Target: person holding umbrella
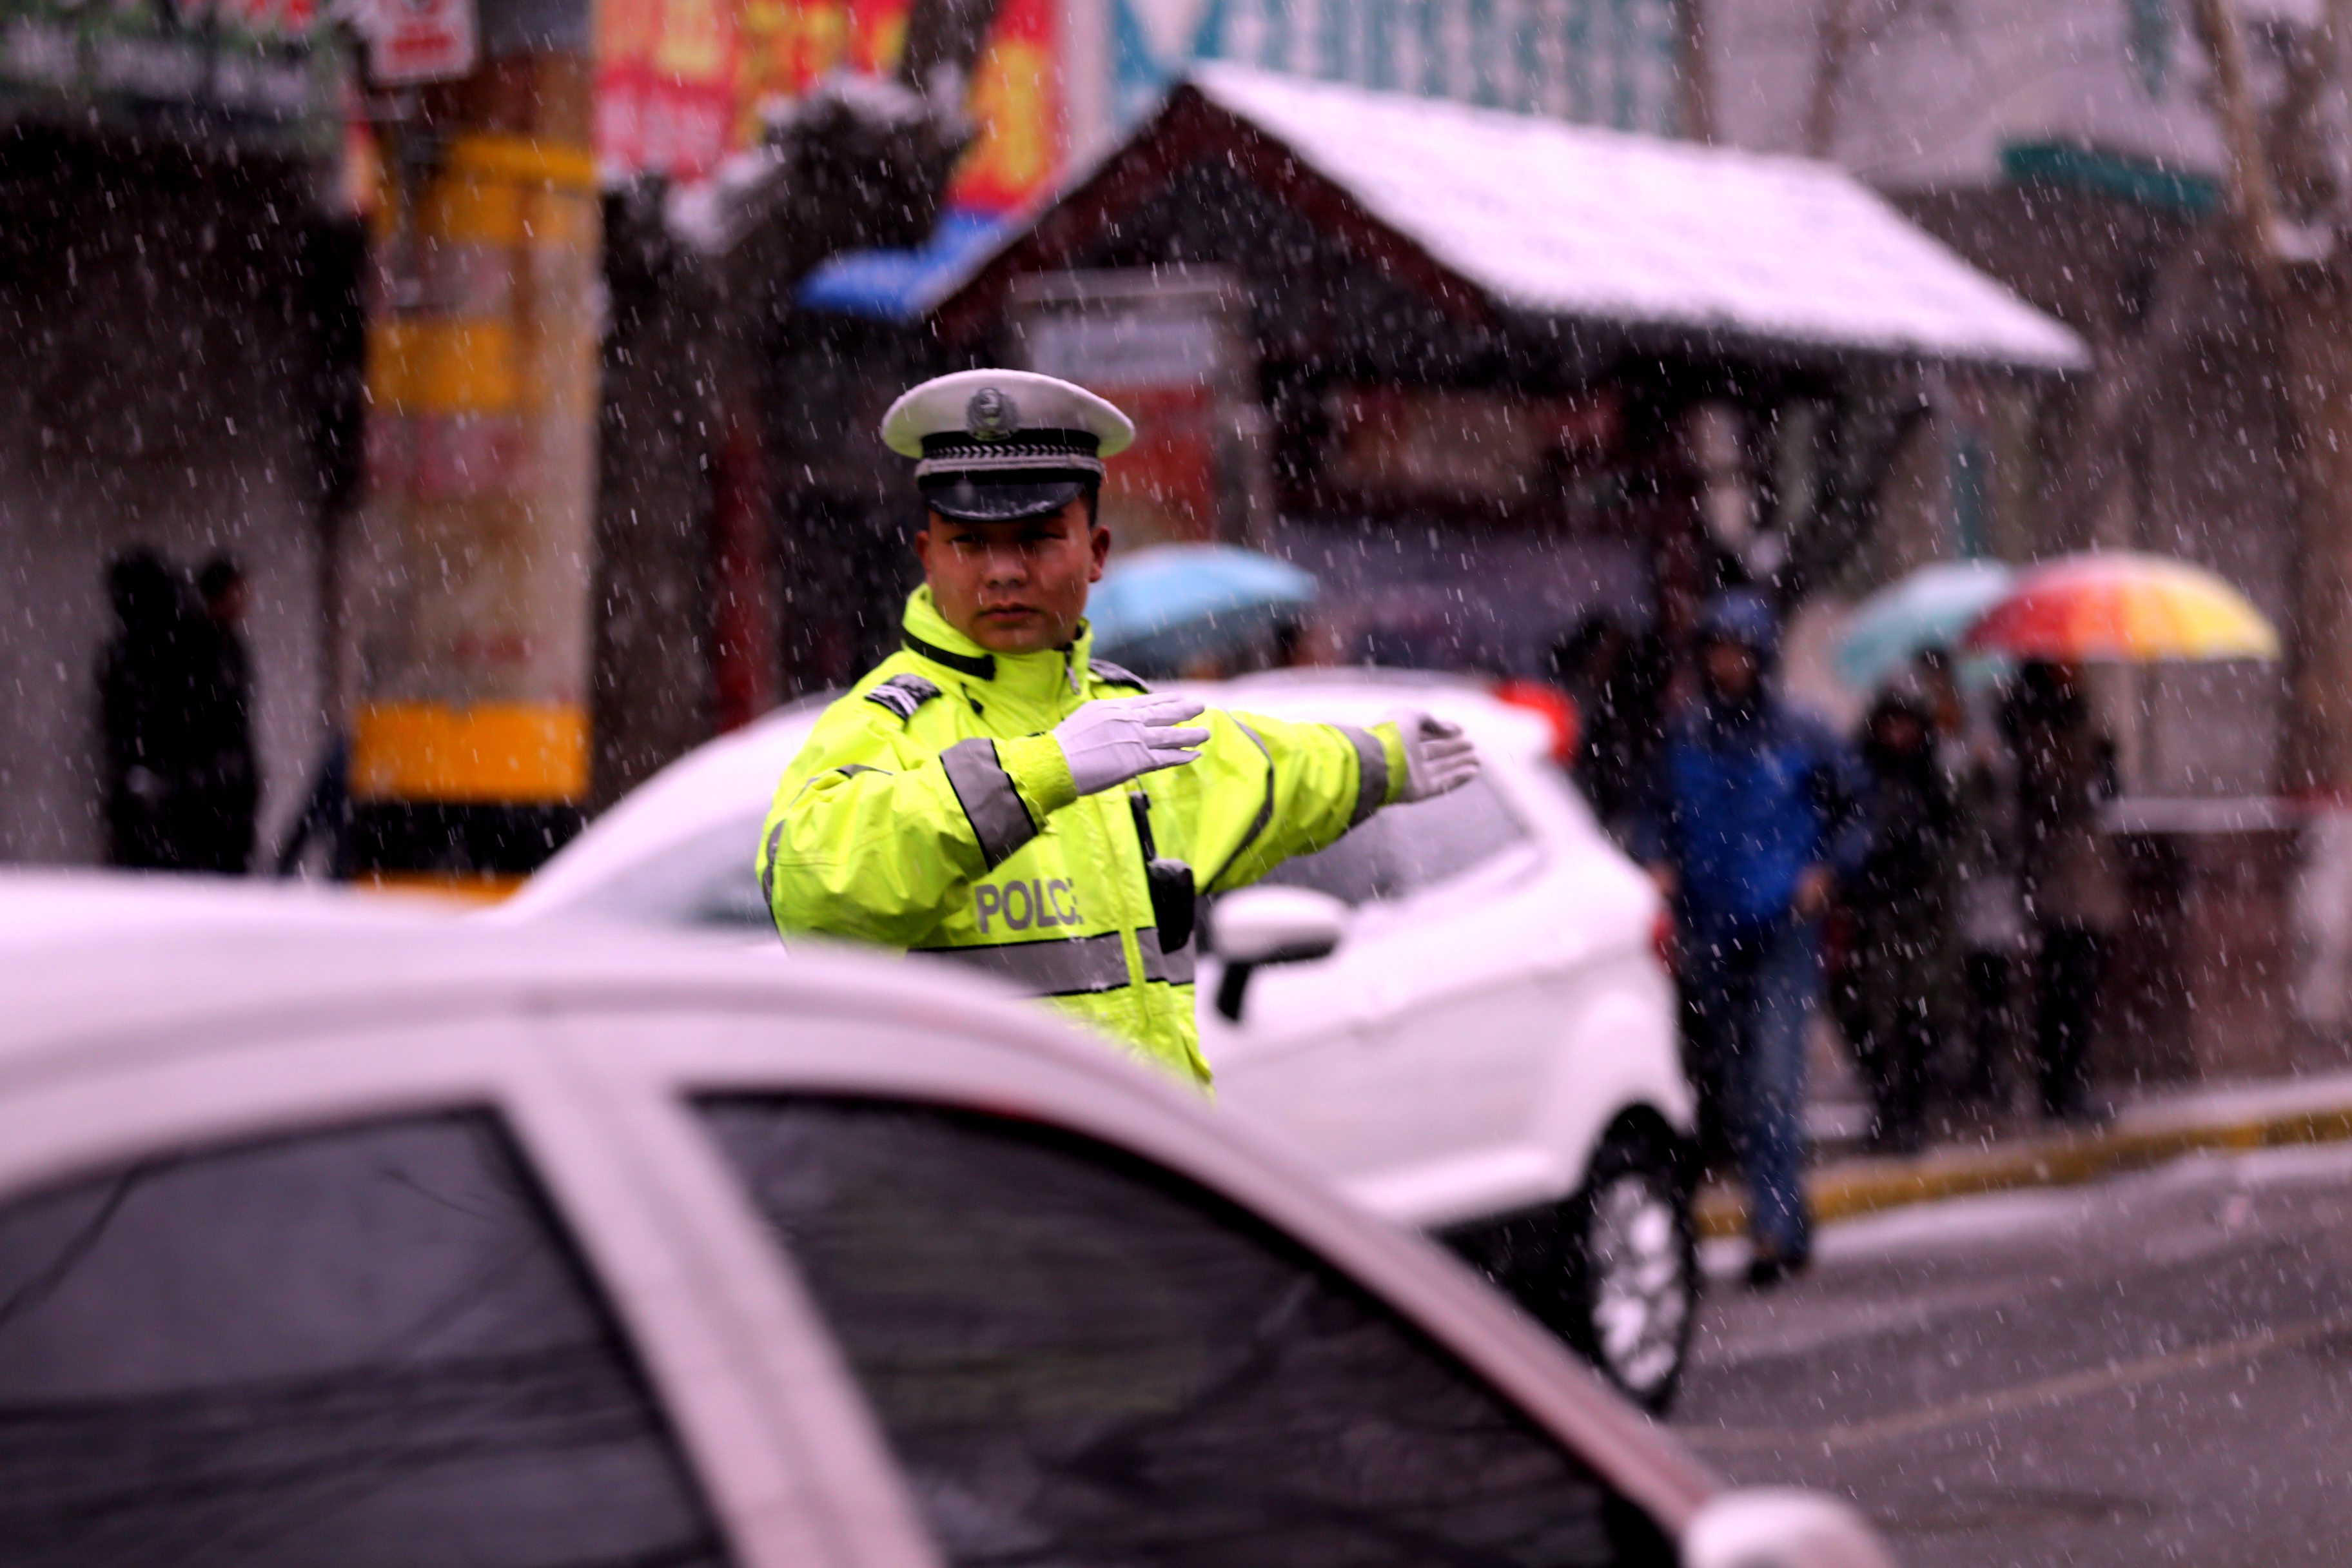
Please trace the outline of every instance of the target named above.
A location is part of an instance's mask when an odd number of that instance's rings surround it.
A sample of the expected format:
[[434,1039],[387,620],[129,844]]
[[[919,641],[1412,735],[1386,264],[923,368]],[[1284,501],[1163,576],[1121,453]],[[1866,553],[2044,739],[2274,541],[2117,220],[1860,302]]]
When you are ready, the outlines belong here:
[[2083,682],[2083,663],[2276,659],[2282,651],[2275,629],[2242,595],[2213,574],[2177,560],[2126,551],[2064,556],[2025,572],[1968,634],[1967,648],[2026,659],[2002,723],[2016,757],[2024,892],[2035,942],[2035,1039],[2043,1110],[2055,1120],[2095,1121],[2103,1113],[2090,1100],[2086,1068],[2106,965],[2129,910],[2121,859],[2101,824],[2102,808],[2118,791],[2115,742],[2094,716]]
[[912,542],[926,579],[907,600],[900,648],[827,710],[781,780],[757,849],[756,872],[778,929],[936,954],[1005,980],[1189,1082],[1209,1083],[1194,1018],[1194,899],[1253,882],[1288,857],[1323,847],[1388,804],[1429,798],[1465,784],[1479,771],[1475,750],[1457,728],[1418,713],[1363,730],[1211,710],[1192,699],[1152,694],[1136,676],[1092,655],[1087,604],[1111,548],[1097,512],[1104,460],[1129,444],[1134,426],[1114,405],[1070,383],[1026,372],[980,369],[934,379],[906,393],[884,416],[883,440],[914,463],[926,523]]
[[2128,913],[2121,857],[2100,825],[2101,807],[2117,794],[2116,744],[2092,716],[2077,664],[2035,659],[2025,664],[2003,716],[2003,730],[2017,759],[2019,819],[2023,831],[2023,888],[2033,936],[2035,988],[2034,1038],[2042,1110],[2051,1119],[2077,1122],[2097,1120],[2088,1095],[2087,1051],[2097,1023],[2097,1006],[2112,945]]

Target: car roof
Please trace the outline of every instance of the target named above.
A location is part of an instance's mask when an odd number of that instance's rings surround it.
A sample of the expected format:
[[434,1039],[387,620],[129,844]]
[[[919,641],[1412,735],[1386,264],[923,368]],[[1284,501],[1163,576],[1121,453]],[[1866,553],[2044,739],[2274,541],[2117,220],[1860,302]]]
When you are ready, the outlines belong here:
[[1484,750],[1532,758],[1548,755],[1553,740],[1550,723],[1536,711],[1496,697],[1487,683],[1470,677],[1429,671],[1346,667],[1315,667],[1262,672],[1218,681],[1155,683],[1155,689],[1184,692],[1215,707],[1290,720],[1371,724],[1422,710],[1463,725]]
[[793,1014],[851,1012],[975,1029],[1003,1048],[1097,1065],[1104,1053],[1068,1041],[987,981],[856,951],[809,944],[790,953],[687,933],[572,926],[489,930],[435,901],[390,895],[167,876],[0,870],[0,988],[10,999],[0,1017],[0,1075],[94,1037],[154,1033],[156,1049],[169,1051],[172,1025],[195,1016],[362,1009],[376,999],[425,1000],[450,1013],[543,1006],[569,995],[622,1000],[745,990]]

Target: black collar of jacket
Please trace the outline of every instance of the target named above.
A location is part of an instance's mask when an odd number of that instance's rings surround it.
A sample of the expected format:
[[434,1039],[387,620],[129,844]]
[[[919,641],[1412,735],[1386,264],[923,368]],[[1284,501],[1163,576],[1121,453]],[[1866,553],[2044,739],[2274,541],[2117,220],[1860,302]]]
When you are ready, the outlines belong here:
[[989,655],[970,656],[957,653],[936,646],[909,633],[903,633],[904,645],[917,655],[967,676],[985,681],[993,681],[996,668],[994,658]]

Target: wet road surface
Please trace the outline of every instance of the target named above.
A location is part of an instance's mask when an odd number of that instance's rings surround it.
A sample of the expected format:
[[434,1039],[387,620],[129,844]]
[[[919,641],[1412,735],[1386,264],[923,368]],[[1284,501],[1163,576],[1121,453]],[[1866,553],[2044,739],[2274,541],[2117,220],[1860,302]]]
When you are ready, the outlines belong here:
[[[1728,1479],[1806,1484],[1847,1496],[1878,1525],[1904,1564],[2272,1565],[2352,1563],[2352,1148],[2340,1146],[2199,1158],[2079,1189],[1971,1198],[1828,1227],[1811,1274],[1765,1296],[1722,1278],[1714,1283],[1674,1425]],[[1710,1261],[1727,1271],[1738,1260],[1728,1250]]]

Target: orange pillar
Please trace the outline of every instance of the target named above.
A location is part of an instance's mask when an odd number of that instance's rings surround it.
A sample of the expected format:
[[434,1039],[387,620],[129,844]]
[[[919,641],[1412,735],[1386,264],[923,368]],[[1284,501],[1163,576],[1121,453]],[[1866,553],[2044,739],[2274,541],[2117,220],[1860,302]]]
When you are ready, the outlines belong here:
[[589,783],[588,686],[602,211],[590,142],[590,68],[583,56],[541,54],[494,59],[467,79],[421,93],[417,115],[392,129],[374,237],[376,288],[369,337],[367,489],[346,577],[353,690],[349,694],[357,857],[369,879],[493,895],[511,885],[579,828]]

